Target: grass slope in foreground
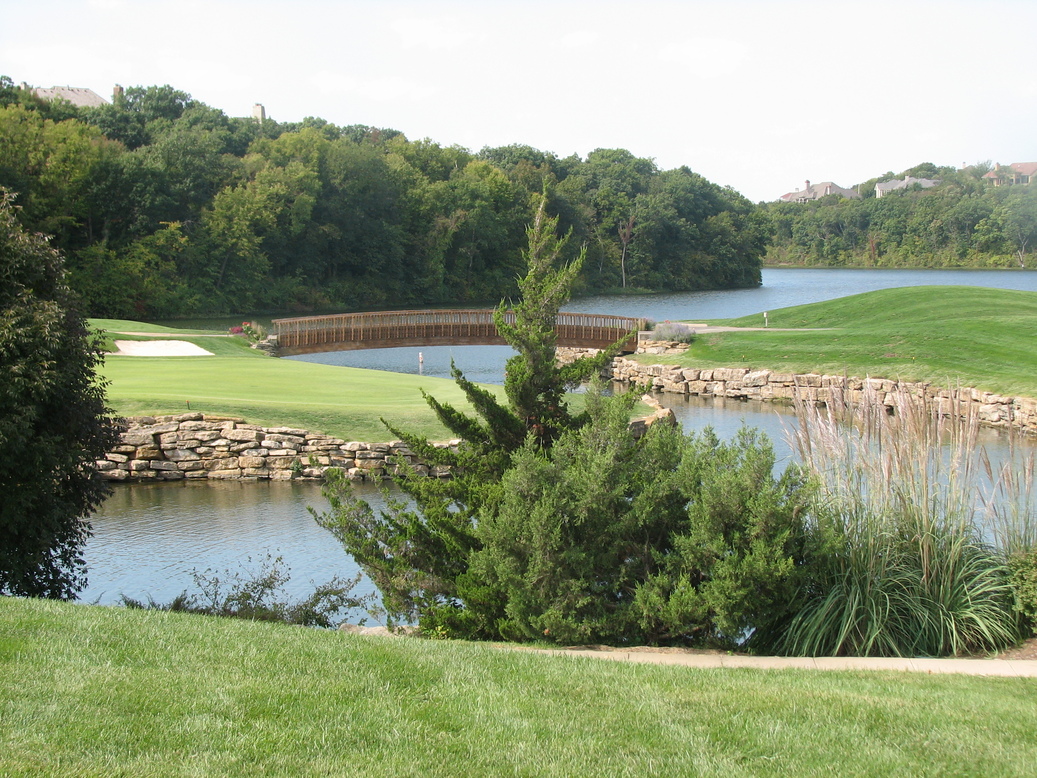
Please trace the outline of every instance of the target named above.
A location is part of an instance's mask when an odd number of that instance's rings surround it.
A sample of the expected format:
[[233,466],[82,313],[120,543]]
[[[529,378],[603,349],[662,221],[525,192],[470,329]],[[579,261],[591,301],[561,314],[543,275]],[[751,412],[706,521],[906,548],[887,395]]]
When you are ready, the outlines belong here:
[[546,656],[462,643],[368,638],[290,626],[0,597],[0,774],[5,775],[484,775],[724,775],[1028,775],[1037,761],[1037,731],[1032,723],[1037,680],[865,672],[698,670]]
[[[919,381],[924,380],[944,387],[969,386],[1005,394],[1037,398],[1037,293],[984,288],[939,286],[889,289],[769,312],[770,331],[701,334],[686,354],[666,361],[690,367],[743,367],[788,372],[818,372]],[[763,313],[731,320],[716,320],[709,323],[745,327],[764,327]],[[817,331],[781,332],[775,328],[831,328]],[[656,356],[641,361],[659,361]]]
[[[94,329],[103,329],[109,349],[113,340],[179,339],[196,344],[215,355],[192,357],[129,357],[108,355],[99,373],[110,382],[107,391],[109,403],[122,416],[176,414],[192,411],[239,417],[263,426],[290,426],[326,433],[346,440],[385,441],[392,437],[379,418],[434,440],[450,438],[449,432],[440,424],[422,396],[422,388],[440,400],[461,407],[469,407],[461,390],[450,380],[271,358],[249,347],[243,338],[212,337],[226,333],[183,331],[131,321],[90,320]],[[149,332],[142,336],[124,335],[115,332]]]

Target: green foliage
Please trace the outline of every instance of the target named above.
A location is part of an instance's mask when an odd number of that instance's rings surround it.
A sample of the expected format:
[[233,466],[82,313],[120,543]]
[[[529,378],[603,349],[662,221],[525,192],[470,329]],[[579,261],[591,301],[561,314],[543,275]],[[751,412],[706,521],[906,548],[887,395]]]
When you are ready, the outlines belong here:
[[487,608],[496,613],[497,603],[482,603],[485,595],[467,575],[469,556],[480,545],[475,533],[477,518],[484,509],[492,511],[501,499],[501,478],[509,466],[512,454],[529,440],[546,451],[562,431],[583,425],[587,417],[570,413],[564,398],[566,389],[594,375],[613,354],[611,349],[562,367],[555,364],[554,321],[580,263],[557,267],[567,239],[556,236],[557,220],[547,216],[543,197],[528,232],[527,273],[519,284],[524,296],[510,313],[502,302],[495,316],[500,332],[519,353],[507,362],[506,394],[510,403],[503,405],[493,393],[472,383],[454,368],[454,379],[477,415],[471,416],[426,394],[425,398],[444,426],[462,441],[456,448],[437,447],[426,438],[386,424],[392,432],[407,443],[414,455],[434,467],[449,467],[453,473],[450,479],[425,478],[401,461],[398,484],[417,503],[415,509],[393,500],[390,510],[375,514],[367,504],[352,497],[344,478],[331,476],[325,491],[333,510],[315,518],[333,532],[381,590],[390,615],[422,619],[423,626],[431,628],[443,620],[466,620],[464,633],[486,637],[495,634]]
[[[530,198],[548,192],[548,208],[575,237],[564,258],[572,261],[583,243],[588,257],[574,284],[586,293],[619,286],[620,276],[636,288],[692,289],[758,285],[764,233],[748,202],[685,169],[660,172],[653,162],[618,148],[562,159],[523,145],[485,150],[479,154],[426,140],[411,141],[396,131],[360,126],[338,127],[315,117],[291,125],[231,118],[170,86],[130,87],[116,103],[88,109],[39,99],[8,82],[0,88],[0,185],[19,193],[24,226],[55,236],[55,246],[67,253],[74,286],[91,314],[149,317],[268,309],[277,311],[482,302],[514,295],[523,266],[524,227],[534,216]],[[174,228],[184,241],[177,260],[152,262],[155,237]],[[127,293],[110,292],[107,279],[127,272]]]
[[819,483],[811,513],[811,547],[807,555],[808,582],[804,602],[774,646],[779,652],[800,655],[947,656],[1003,649],[1018,637],[1012,606],[1012,591],[1002,556],[982,542],[983,528],[977,521],[976,502],[979,487],[975,441],[976,421],[950,397],[942,409],[901,389],[893,395],[895,412],[890,416],[870,386],[859,405],[830,401],[827,416],[801,398],[798,403],[799,427],[793,438],[805,463]]
[[462,440],[456,449],[435,447],[428,440],[391,427],[427,464],[452,467],[451,479],[424,478],[402,463],[401,487],[413,503],[388,500],[388,508],[378,513],[351,494],[343,475],[332,475],[325,491],[332,510],[315,518],[338,538],[380,589],[389,615],[418,620],[424,632],[474,638],[626,643],[639,642],[734,644],[754,629],[766,634],[791,608],[801,534],[797,511],[802,485],[793,474],[776,483],[772,475],[774,460],[770,447],[748,433],[728,447],[710,433],[697,440],[660,424],[638,439],[628,426],[634,395],[608,400],[591,392],[584,413],[571,414],[564,392],[599,371],[611,351],[561,367],[555,363],[554,322],[583,261],[559,266],[569,236],[558,238],[557,219],[546,215],[544,197],[528,230],[527,274],[519,284],[524,297],[510,311],[503,302],[495,314],[499,331],[519,353],[506,364],[506,405],[454,372],[478,419],[428,397],[444,425]]
[[[343,612],[367,608],[373,596],[355,597],[351,593],[361,578],[360,574],[348,580],[337,578],[316,586],[310,594],[300,600],[287,600],[282,590],[291,579],[290,572],[284,565],[281,557],[273,558],[268,554],[251,569],[242,564],[240,570],[191,572],[198,593],[183,592],[168,603],[142,602],[125,596],[121,599],[125,606],[136,609],[171,611],[259,621],[268,621],[328,628],[336,627]],[[254,564],[250,556],[246,564]]]
[[504,606],[496,627],[502,637],[515,640],[546,640],[563,644],[602,643],[617,645],[661,644],[734,646],[755,630],[764,634],[790,614],[795,598],[802,533],[799,511],[804,500],[801,484],[793,474],[776,481],[772,474],[774,455],[768,443],[747,430],[730,444],[720,442],[711,431],[689,436],[672,426],[654,424],[643,438],[636,437],[627,424],[633,397],[605,398],[592,394],[588,401],[591,420],[587,427],[564,434],[548,455],[531,442],[518,454],[503,480],[503,498],[498,510],[482,512],[475,532],[482,546],[472,557],[471,575]]
[[[769,220],[773,238],[767,252],[768,262],[827,266],[922,267],[1025,267],[1037,243],[1037,189],[1029,185],[992,186],[981,179],[989,166],[975,166],[961,170],[941,168],[925,163],[896,175],[890,172],[859,187],[862,199],[823,198],[810,203],[769,203],[760,214]],[[916,188],[891,192],[879,199],[872,196],[877,180],[889,180],[907,175],[940,180],[940,185],[926,190]]]
[[91,530],[87,518],[109,492],[92,463],[116,445],[117,431],[106,406],[104,389],[94,372],[102,360],[99,341],[90,335],[66,286],[63,260],[42,236],[29,234],[18,225],[9,194],[0,189],[0,376],[0,553],[0,594],[72,599],[85,583],[85,565],[80,552]]
[[1020,620],[1020,626],[1022,634],[1027,637],[1037,637],[1037,550],[1033,550],[1028,553],[1017,553],[1009,557],[1007,565],[1010,575],[1010,582],[1014,596],[1014,609]]

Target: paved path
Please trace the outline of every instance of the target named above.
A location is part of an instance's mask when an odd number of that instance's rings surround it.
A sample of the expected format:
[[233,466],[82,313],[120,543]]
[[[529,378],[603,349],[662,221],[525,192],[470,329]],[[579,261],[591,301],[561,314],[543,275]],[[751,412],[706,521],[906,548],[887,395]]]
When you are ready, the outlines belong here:
[[524,650],[544,654],[573,656],[650,664],[683,666],[695,668],[724,668],[837,670],[843,671],[870,670],[934,673],[952,673],[983,676],[1037,677],[1037,660],[898,658],[802,657],[762,657],[707,653],[664,652],[579,649],[517,648],[513,650]]

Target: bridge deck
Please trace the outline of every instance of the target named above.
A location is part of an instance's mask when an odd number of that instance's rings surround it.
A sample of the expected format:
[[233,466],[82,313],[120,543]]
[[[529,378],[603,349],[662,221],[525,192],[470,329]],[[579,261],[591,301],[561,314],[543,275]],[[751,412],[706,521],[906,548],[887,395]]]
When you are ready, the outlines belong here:
[[[286,355],[314,352],[431,345],[504,345],[505,341],[497,331],[492,310],[430,310],[371,312],[278,319],[273,321],[278,339],[279,352]],[[645,328],[645,320],[617,316],[577,313],[558,313],[556,320],[557,343],[561,346],[592,348],[605,348],[628,335],[623,351],[630,352],[636,348],[636,331]],[[508,322],[514,322],[514,313],[507,312]]]

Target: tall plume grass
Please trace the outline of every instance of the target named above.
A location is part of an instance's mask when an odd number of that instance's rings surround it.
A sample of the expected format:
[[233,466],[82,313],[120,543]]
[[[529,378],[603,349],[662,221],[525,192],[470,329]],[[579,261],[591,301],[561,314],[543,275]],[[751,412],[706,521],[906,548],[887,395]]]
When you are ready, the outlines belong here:
[[786,433],[817,485],[810,518],[813,547],[807,562],[813,574],[801,608],[792,620],[776,648],[783,653],[801,655],[955,655],[1000,649],[1016,641],[1018,632],[1012,608],[1012,592],[1002,554],[984,538],[980,493],[982,471],[976,445],[978,421],[970,405],[953,392],[939,398],[913,393],[898,384],[889,394],[878,392],[870,381],[860,393],[845,385],[831,388],[831,397],[822,408],[804,390],[795,398],[798,427]]

